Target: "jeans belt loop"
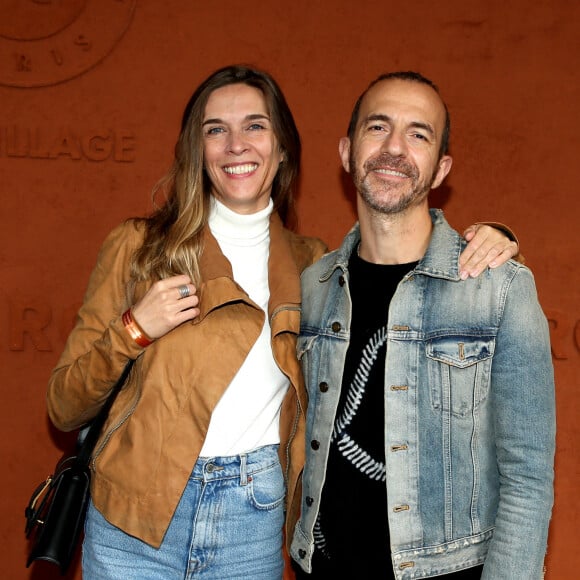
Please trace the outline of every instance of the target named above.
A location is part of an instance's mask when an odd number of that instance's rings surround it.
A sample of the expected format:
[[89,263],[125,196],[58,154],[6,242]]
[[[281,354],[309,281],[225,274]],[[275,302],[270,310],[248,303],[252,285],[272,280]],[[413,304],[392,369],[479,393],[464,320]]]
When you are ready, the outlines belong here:
[[247,475],[247,455],[245,454],[241,454],[240,457],[240,485],[242,486],[246,486],[248,482]]

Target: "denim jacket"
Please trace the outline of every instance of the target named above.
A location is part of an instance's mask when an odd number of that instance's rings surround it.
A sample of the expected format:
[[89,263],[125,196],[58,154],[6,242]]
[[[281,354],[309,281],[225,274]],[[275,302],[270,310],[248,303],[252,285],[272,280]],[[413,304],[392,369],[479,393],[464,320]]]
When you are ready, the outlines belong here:
[[[466,242],[448,225],[440,211],[432,210],[433,234],[424,258],[399,284],[390,304],[384,386],[386,481],[392,563],[397,580],[429,577],[484,563],[483,580],[541,579],[553,498],[553,462],[555,446],[555,408],[553,375],[547,322],[538,302],[532,274],[526,267],[513,261],[467,281],[460,280],[458,260]],[[301,516],[296,526],[290,554],[306,571],[310,571],[313,548],[313,530],[318,512],[351,326],[348,261],[361,236],[357,224],[346,237],[341,247],[306,270],[302,275],[303,311],[298,347],[309,397],[306,435],[307,459],[303,477]]]

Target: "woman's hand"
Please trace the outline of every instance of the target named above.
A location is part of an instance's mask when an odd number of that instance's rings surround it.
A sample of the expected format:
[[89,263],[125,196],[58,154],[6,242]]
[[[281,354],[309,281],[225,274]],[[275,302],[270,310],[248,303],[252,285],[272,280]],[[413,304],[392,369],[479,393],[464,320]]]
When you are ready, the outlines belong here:
[[476,224],[467,228],[464,233],[464,237],[469,243],[461,255],[459,263],[461,279],[465,280],[469,277],[478,277],[487,267],[494,268],[499,266],[518,254],[518,244],[510,239],[500,230],[485,224]]
[[195,318],[200,312],[198,307],[199,299],[196,294],[197,290],[188,275],[178,275],[155,282],[139,302],[134,305],[131,310],[133,319],[151,339],[158,339],[184,322]]

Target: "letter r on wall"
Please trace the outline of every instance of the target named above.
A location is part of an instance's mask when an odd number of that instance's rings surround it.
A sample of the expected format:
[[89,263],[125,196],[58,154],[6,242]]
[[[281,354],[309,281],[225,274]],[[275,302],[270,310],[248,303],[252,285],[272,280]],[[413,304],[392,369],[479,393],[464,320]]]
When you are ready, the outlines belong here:
[[51,321],[52,315],[50,307],[46,304],[39,301],[32,300],[26,303],[11,300],[9,304],[9,340],[10,350],[15,351],[23,351],[25,348],[25,335],[29,337],[35,349],[39,351],[51,351],[52,347],[50,341],[46,335],[45,330]]

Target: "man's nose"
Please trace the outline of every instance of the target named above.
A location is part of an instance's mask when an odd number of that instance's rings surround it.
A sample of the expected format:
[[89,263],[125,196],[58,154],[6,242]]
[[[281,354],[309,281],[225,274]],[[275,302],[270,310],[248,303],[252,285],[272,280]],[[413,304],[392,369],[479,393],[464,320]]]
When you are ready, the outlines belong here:
[[405,136],[399,132],[395,131],[391,131],[385,138],[382,145],[381,149],[384,151],[389,153],[394,156],[398,156],[405,155],[407,149],[406,145]]

